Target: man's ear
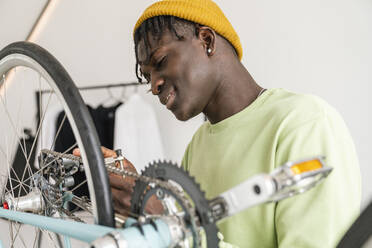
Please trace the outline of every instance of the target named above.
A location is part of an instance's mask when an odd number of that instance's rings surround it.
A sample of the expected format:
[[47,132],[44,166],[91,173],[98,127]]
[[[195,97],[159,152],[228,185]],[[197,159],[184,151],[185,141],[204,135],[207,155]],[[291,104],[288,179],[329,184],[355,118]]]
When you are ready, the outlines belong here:
[[198,38],[202,43],[204,47],[205,51],[208,56],[212,56],[215,52],[216,48],[216,34],[214,30],[206,26],[201,26],[199,27],[198,28]]

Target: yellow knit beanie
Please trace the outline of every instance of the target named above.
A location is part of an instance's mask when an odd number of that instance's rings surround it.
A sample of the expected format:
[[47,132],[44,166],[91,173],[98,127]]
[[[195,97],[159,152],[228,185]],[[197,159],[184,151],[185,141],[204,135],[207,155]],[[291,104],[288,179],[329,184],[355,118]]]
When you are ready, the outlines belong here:
[[236,51],[240,60],[241,60],[243,52],[239,37],[238,36],[231,24],[225,16],[220,8],[211,0],[162,0],[153,4],[147,8],[138,20],[134,28],[134,34],[144,21],[155,16],[166,15],[174,16],[210,27],[226,39],[232,44]]

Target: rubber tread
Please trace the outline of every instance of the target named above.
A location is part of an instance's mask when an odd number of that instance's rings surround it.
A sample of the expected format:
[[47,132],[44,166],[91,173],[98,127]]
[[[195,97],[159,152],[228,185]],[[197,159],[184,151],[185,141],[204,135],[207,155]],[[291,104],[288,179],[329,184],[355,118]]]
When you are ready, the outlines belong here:
[[353,224],[350,229],[349,229],[341,240],[337,247],[340,248],[358,248],[363,246],[372,236],[372,201],[365,209]]

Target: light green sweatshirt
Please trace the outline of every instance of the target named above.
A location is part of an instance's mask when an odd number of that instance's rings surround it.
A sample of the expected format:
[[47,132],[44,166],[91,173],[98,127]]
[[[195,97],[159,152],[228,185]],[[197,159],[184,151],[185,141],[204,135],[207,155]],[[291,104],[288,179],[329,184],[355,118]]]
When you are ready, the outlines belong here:
[[257,206],[239,213],[218,225],[225,241],[243,248],[287,247],[302,248],[310,247],[319,248],[334,247],[359,213],[361,197],[361,182],[357,156],[353,142],[344,122],[336,110],[317,97],[292,93],[282,89],[270,89],[265,92],[249,106],[240,112],[216,124],[204,123],[195,134],[186,151],[183,161],[183,167],[191,173],[201,185],[208,199],[212,198],[253,176],[259,173],[269,173],[286,162],[305,159],[320,155],[326,156],[326,164],[334,169],[330,176],[321,184],[305,193],[279,202]]

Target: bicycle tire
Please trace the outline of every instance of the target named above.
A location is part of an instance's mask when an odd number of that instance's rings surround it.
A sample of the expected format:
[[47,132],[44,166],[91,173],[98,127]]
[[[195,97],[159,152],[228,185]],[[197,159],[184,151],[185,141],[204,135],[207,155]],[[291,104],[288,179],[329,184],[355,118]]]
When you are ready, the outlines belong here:
[[21,41],[10,44],[0,51],[0,75],[3,75],[15,66],[23,66],[30,67],[40,73],[50,78],[54,82],[49,82],[49,84],[55,83],[53,87],[63,104],[69,121],[74,124],[73,131],[78,133],[77,141],[82,152],[82,158],[84,163],[93,209],[94,220],[96,224],[112,227],[115,226],[110,187],[97,133],[91,117],[87,108],[83,101],[81,96],[72,79],[62,65],[58,62],[56,58],[43,48],[33,43]]
[[372,236],[372,201],[365,209],[342,238],[337,247],[338,248],[352,248],[350,247],[357,248],[362,247]]

